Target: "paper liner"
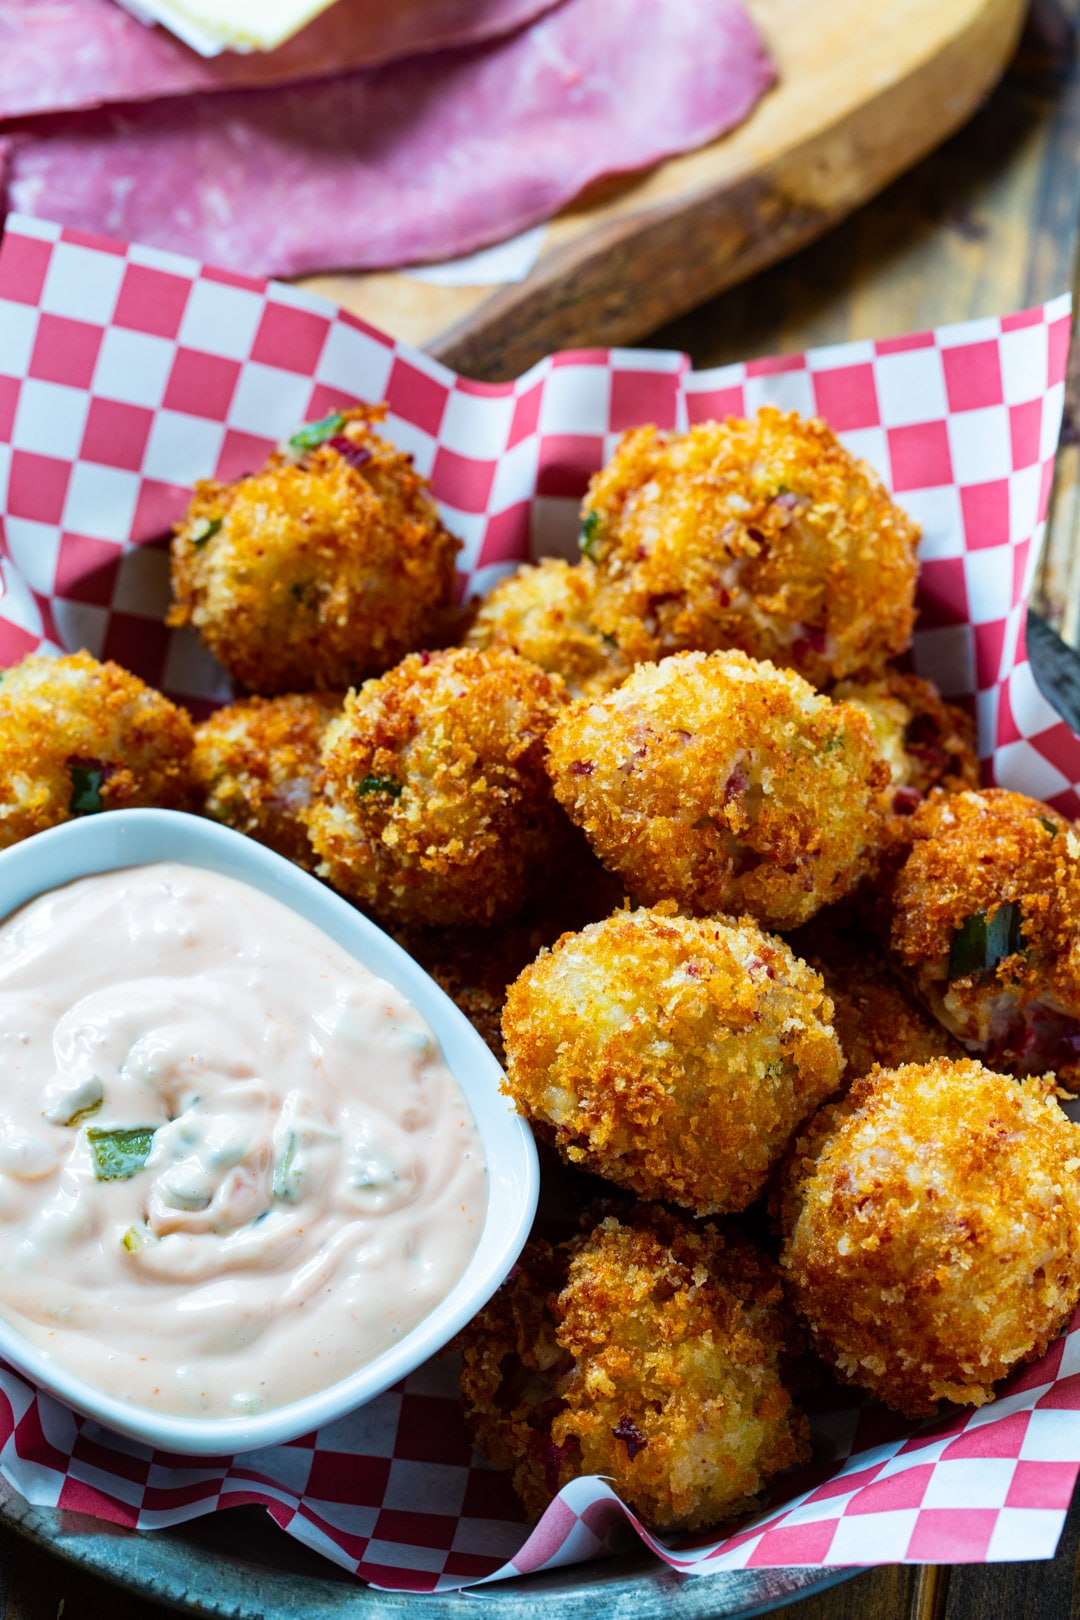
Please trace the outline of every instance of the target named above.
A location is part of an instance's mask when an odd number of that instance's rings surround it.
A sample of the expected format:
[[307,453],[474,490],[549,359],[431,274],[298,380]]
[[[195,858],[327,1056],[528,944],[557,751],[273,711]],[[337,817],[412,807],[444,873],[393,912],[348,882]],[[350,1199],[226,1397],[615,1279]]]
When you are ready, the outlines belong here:
[[[388,434],[431,479],[447,525],[464,539],[462,589],[482,590],[526,555],[576,554],[578,500],[624,428],[646,421],[677,430],[707,417],[751,413],[764,402],[825,417],[851,451],[869,459],[924,530],[915,667],[975,710],[987,780],[1041,797],[1071,817],[1080,812],[1080,742],[1038,692],[1024,650],[1025,607],[1041,544],[1062,411],[1070,321],[1066,297],[1029,311],[883,342],[863,342],[694,373],[683,354],[627,350],[557,353],[509,385],[478,385],[304,291],[212,270],[189,260],[14,217],[0,250],[0,664],[42,645],[113,658],[202,713],[229,688],[191,632],[166,632],[167,533],[196,477],[234,478],[300,422],[357,399],[389,402]],[[529,1533],[503,1476],[470,1455],[451,1360],[439,1359],[343,1422],[286,1446],[217,1463],[170,1458],[112,1436],[0,1369],[0,1468],[31,1503],[77,1510],[138,1528],[160,1528],[223,1506],[259,1501],[295,1537],[380,1586],[429,1591],[529,1572],[597,1555],[630,1516],[602,1480],[576,1480]],[[989,1561],[1053,1556],[1080,1463],[1080,1314],[1069,1334],[1005,1385],[996,1403],[915,1428],[846,1392],[817,1401],[814,1467],[779,1482],[777,1505],[732,1534],[671,1548],[638,1531],[662,1559],[684,1574],[763,1566]]]

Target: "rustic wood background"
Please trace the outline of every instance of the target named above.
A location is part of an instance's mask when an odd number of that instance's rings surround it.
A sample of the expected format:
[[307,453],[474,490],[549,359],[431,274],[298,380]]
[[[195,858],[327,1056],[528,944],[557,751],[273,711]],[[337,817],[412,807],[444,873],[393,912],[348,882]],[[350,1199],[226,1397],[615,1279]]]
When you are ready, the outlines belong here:
[[[1075,286],[1080,272],[1080,79],[1076,48],[1080,0],[1036,0],[1020,52],[1005,79],[976,117],[948,144],[816,245],[654,335],[655,346],[684,348],[701,367],[816,344],[895,334],[1020,308]],[[805,1620],[1080,1620],[1080,1504],[1075,1504],[1057,1558],[1050,1563],[871,1570],[786,1612]],[[0,1618],[8,1620],[150,1620],[168,1611],[67,1566],[0,1529]],[[1035,606],[1073,645],[1080,642],[1080,366],[1075,343],[1049,539]]]

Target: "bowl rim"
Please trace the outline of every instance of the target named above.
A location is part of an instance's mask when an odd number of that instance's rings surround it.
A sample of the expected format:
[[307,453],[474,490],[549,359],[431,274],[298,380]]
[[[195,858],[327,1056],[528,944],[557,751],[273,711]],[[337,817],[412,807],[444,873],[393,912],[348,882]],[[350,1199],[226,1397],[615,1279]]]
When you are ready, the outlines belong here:
[[109,1395],[46,1356],[10,1322],[0,1316],[0,1354],[39,1388],[115,1432],[160,1450],[195,1456],[227,1456],[284,1443],[335,1421],[376,1397],[427,1361],[485,1305],[515,1263],[531,1228],[539,1193],[539,1167],[533,1134],[500,1086],[504,1074],[485,1042],[441,988],[400,945],[361,912],[301,868],[256,841],[206,818],[178,811],[151,808],[112,811],[74,820],[39,833],[0,853],[0,923],[32,899],[80,878],[165,860],[202,868],[248,883],[314,925],[408,999],[431,1028],[473,1114],[485,1153],[489,1197],[479,1238],[466,1269],[445,1298],[395,1344],[341,1381],[269,1411],[244,1416],[208,1417],[160,1413]]

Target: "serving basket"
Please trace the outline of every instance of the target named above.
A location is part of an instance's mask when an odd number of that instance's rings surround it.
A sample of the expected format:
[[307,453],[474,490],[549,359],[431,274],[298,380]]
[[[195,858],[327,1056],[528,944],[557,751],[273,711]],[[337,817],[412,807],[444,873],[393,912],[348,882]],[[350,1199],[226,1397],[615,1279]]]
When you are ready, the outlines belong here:
[[[201,714],[230,694],[225,676],[189,631],[166,631],[168,534],[198,477],[233,478],[254,468],[298,424],[360,400],[388,402],[387,434],[430,479],[447,526],[462,539],[462,591],[481,592],[527,556],[577,555],[578,507],[588,479],[628,428],[646,421],[671,430],[770,404],[824,417],[851,451],[872,463],[923,530],[914,668],[975,714],[986,781],[1030,793],[1072,816],[1080,810],[1080,741],[1039,691],[1025,650],[1026,603],[1042,540],[1062,410],[1071,313],[1065,297],[1021,313],[881,342],[861,342],[695,373],[681,353],[585,350],[549,356],[511,384],[476,384],[303,290],[224,273],[183,258],[18,217],[8,220],[0,261],[0,665],[42,646],[111,657]],[[602,1479],[573,1481],[530,1531],[503,1476],[470,1455],[450,1358],[437,1358],[400,1386],[332,1427],[262,1454],[195,1461],[153,1453],[79,1418],[0,1365],[0,1468],[9,1488],[3,1511],[25,1531],[124,1579],[153,1565],[157,1593],[227,1614],[294,1612],[272,1569],[258,1600],[245,1557],[248,1537],[220,1533],[230,1552],[216,1592],[195,1580],[202,1528],[145,1542],[140,1533],[184,1524],[225,1507],[260,1505],[294,1539],[385,1594],[305,1573],[305,1613],[383,1612],[404,1592],[430,1592],[456,1613],[455,1588],[528,1576],[542,1584],[485,1593],[508,1609],[532,1602],[644,1615],[748,1614],[851,1567],[888,1562],[976,1562],[1053,1556],[1080,1463],[1080,1319],[1036,1364],[1018,1370],[992,1405],[913,1425],[854,1394],[829,1388],[813,1395],[814,1463],[778,1481],[767,1509],[736,1528],[665,1545],[642,1529]],[[139,1535],[103,1534],[94,1518]]]

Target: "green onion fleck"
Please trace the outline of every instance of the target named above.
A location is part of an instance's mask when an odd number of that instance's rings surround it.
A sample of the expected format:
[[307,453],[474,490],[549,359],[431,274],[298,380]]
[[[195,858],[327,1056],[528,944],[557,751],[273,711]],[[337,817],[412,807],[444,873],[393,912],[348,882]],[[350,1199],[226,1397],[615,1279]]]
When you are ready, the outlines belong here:
[[74,1127],[99,1112],[103,1104],[103,1098],[98,1098],[96,1101],[74,1112],[64,1123],[65,1127]]
[[1057,836],[1058,829],[1049,819],[1040,815],[1038,819],[1042,825],[1047,831],[1052,838]]
[[195,549],[201,549],[219,532],[223,525],[223,518],[218,517],[213,519],[203,518],[196,521],[188,531],[188,536]]
[[103,767],[69,763],[68,770],[73,787],[68,806],[70,815],[79,816],[98,813],[105,809],[101,794],[101,788],[104,782],[106,773]]
[[356,783],[356,793],[359,798],[371,793],[384,792],[395,798],[399,798],[403,790],[402,784],[392,777],[369,776]]
[[339,432],[344,425],[345,417],[339,412],[333,412],[317,422],[306,424],[289,437],[288,443],[291,447],[301,450],[314,449]]
[[598,512],[593,511],[586,516],[581,528],[579,538],[579,547],[584,555],[594,562],[599,560],[599,531],[601,519]]
[[276,1165],[273,1178],[272,1189],[275,1198],[285,1202],[293,1203],[298,1200],[301,1177],[301,1166],[296,1162],[299,1145],[298,1139],[295,1133],[289,1133],[285,1150],[280,1162]]
[[87,1132],[95,1178],[100,1181],[128,1180],[144,1167],[150,1153],[155,1132],[155,1127],[115,1128],[88,1127]]
[[833,736],[826,738],[824,742],[823,749],[824,753],[828,754],[844,747],[845,741],[845,734],[841,732]]
[[1014,902],[1006,902],[990,916],[983,910],[968,917],[954,936],[950,952],[948,976],[950,981],[992,971],[1003,960],[1024,949],[1021,906]]
[[602,640],[614,650],[618,650],[618,642],[616,637],[606,632],[601,632]]
[[121,1243],[127,1253],[136,1253],[149,1246],[154,1240],[154,1235],[151,1229],[145,1224],[140,1227],[133,1226],[127,1229],[122,1236]]

